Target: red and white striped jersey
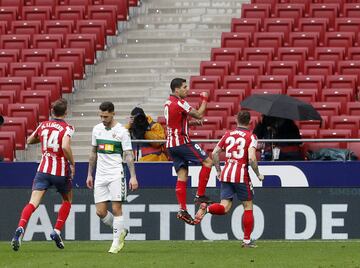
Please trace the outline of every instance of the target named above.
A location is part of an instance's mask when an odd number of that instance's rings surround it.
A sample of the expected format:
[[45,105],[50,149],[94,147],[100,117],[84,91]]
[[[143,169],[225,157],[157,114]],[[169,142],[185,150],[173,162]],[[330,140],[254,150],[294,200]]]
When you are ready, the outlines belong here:
[[225,150],[226,155],[227,159],[224,167],[221,173],[220,181],[224,182],[241,183],[249,183],[250,177],[249,179],[248,166],[249,163],[248,158],[248,149],[251,147],[257,148],[257,138],[252,132],[245,128],[238,128],[235,130],[227,131],[218,143],[217,146]]
[[55,119],[51,120],[42,122],[40,124],[32,135],[35,137],[40,139],[42,150],[42,157],[37,171],[57,176],[67,176],[68,174],[69,165],[67,160],[62,149],[62,143],[63,137],[67,136],[72,137],[75,129],[63,120]]
[[192,108],[186,101],[175,96],[171,94],[169,98],[165,103],[164,114],[166,120],[167,130],[167,140],[166,147],[168,148],[186,144],[191,142],[189,137],[188,122],[188,115]]

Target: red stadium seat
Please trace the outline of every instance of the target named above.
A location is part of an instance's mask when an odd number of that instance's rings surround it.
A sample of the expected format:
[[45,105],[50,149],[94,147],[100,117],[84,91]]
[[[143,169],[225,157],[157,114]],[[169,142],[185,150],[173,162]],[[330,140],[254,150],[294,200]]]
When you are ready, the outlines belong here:
[[352,32],[356,33],[356,35],[358,34],[360,26],[360,18],[355,18],[344,17],[340,18],[336,18],[335,21],[335,31],[342,32]]
[[56,6],[55,9],[55,18],[59,20],[71,20],[75,21],[84,19],[85,17],[85,7],[83,6]]
[[39,105],[37,104],[32,104],[26,103],[28,104],[19,103],[15,103],[17,104],[9,104],[8,107],[8,116],[13,117],[23,117],[27,118],[27,125],[28,129],[27,130],[27,134],[29,135],[34,131],[35,131],[38,124],[39,118],[38,109],[39,111]]
[[222,138],[222,136],[226,133],[227,129],[229,129],[231,128],[226,127],[226,129],[216,130],[214,132],[214,139],[218,139]]
[[221,116],[224,118],[231,115],[235,112],[236,113],[238,109],[238,107],[235,107],[233,102],[209,102],[207,105],[206,113],[204,113],[208,116]]
[[4,123],[0,128],[0,132],[14,132],[16,133],[15,138],[15,148],[18,150],[24,150],[26,146],[27,128],[27,119],[23,117],[4,117]]
[[245,98],[245,89],[232,89],[234,90],[228,89],[218,89],[216,90],[215,91],[215,95],[214,97],[216,102],[232,102],[234,105],[234,107],[238,106],[241,101]]
[[51,8],[53,12],[56,5],[59,1],[49,0],[24,0],[28,2],[26,4],[30,6],[47,6],[51,7]]
[[300,18],[299,21],[299,25],[298,30],[301,32],[318,32],[319,34],[319,39],[321,43],[323,43],[325,31],[326,33],[328,29],[328,19],[319,17],[320,18]]
[[289,36],[289,45],[293,47],[307,47],[308,49],[308,53],[309,57],[314,55],[314,50],[319,44],[319,33],[315,32],[291,32]]
[[30,87],[31,79],[31,77],[35,76],[39,76],[41,73],[41,64],[38,62],[23,62],[25,63],[17,62],[13,62],[15,63],[10,63],[10,70],[9,72],[11,76],[26,77],[27,79],[27,87]]
[[15,95],[14,101],[16,102],[19,100],[20,94],[21,91],[26,89],[26,81],[27,81],[26,77],[0,77],[0,91],[13,91]]
[[5,6],[1,5],[0,12],[0,20],[3,21],[7,21],[8,25],[9,27],[11,23],[11,22],[16,20],[18,16],[19,10],[20,9],[16,6]]
[[248,61],[263,61],[265,62],[272,61],[274,56],[274,48],[270,47],[267,48],[263,47],[257,48],[259,47],[252,47],[250,48],[244,48],[243,53],[243,60]]
[[205,116],[203,120],[203,125],[201,126],[196,126],[196,130],[217,130],[222,128],[223,117],[221,116],[213,116],[207,115],[209,116]]
[[296,61],[272,61],[267,63],[267,73],[270,75],[286,75],[288,78],[288,84],[292,86],[293,80],[293,76],[297,74],[298,72],[298,62]]
[[43,22],[44,33],[47,34],[61,34],[63,35],[63,39],[65,39],[65,35],[73,33],[74,26],[74,22],[71,20],[47,20]]
[[190,79],[190,89],[207,89],[211,90],[211,94],[215,89],[220,88],[220,81],[221,81],[219,76],[191,76]]
[[316,47],[315,50],[314,60],[321,60],[334,61],[336,62],[340,60],[344,60],[345,54],[345,48],[343,47]]
[[85,74],[85,49],[75,48],[68,48],[64,49],[56,49],[54,53],[54,61],[63,62],[70,62],[74,63],[74,79],[83,79]]
[[250,4],[244,3],[243,5],[242,3],[241,13],[241,17],[244,18],[261,18],[263,21],[265,18],[269,18],[271,15],[271,5],[269,4]]
[[357,80],[357,75],[328,75],[326,78],[326,87],[329,88],[352,88],[353,90],[353,94],[356,94],[358,85]]
[[209,96],[209,101],[213,100],[214,98],[211,93],[213,91],[209,89],[189,89],[188,94],[186,98],[186,101],[190,103],[192,103],[199,102],[200,104],[201,98],[201,93],[204,92],[208,92]]
[[140,0],[129,0],[129,7],[136,7],[140,5]]
[[245,96],[249,96],[254,85],[254,76],[247,76],[237,75],[233,75],[231,76],[224,76],[224,80],[223,87],[226,89],[230,89],[245,90]]
[[0,77],[6,77],[8,74],[8,64],[6,63],[2,63],[4,62],[0,63]]
[[352,131],[349,129],[320,129],[319,132],[319,138],[329,139],[330,138],[351,138],[352,136]]
[[360,47],[349,47],[347,50],[346,59],[351,60],[356,60],[356,61],[360,60]]
[[300,129],[300,134],[302,139],[313,139],[318,138],[318,129]]
[[261,18],[232,18],[231,23],[231,32],[235,33],[237,32],[241,32],[250,33],[259,32],[261,29]]
[[304,74],[307,75],[324,75],[324,76],[328,75],[332,75],[334,72],[335,67],[333,61],[305,61],[304,64]]
[[253,39],[254,47],[271,47],[275,49],[276,52],[278,48],[278,47],[282,47],[284,43],[284,33],[278,32],[255,32],[254,35]]
[[96,50],[102,50],[106,49],[105,39],[106,37],[106,21],[104,20],[77,20],[76,25],[76,27],[77,33],[86,34],[96,34]]
[[235,74],[240,75],[250,76],[263,75],[265,71],[265,63],[262,61],[239,61],[235,63],[235,71],[234,69]]
[[322,90],[321,99],[321,101],[326,102],[340,102],[342,106],[342,113],[345,113],[346,109],[346,103],[355,100],[354,97],[353,91],[355,91],[351,88],[338,88],[332,89],[328,88]]
[[252,94],[283,94],[283,91],[280,89],[274,89],[270,88],[266,89],[258,88],[252,90]]
[[358,158],[359,160],[360,158],[360,143],[358,142],[347,142],[347,149],[354,153]]
[[129,1],[127,0],[101,0],[101,4],[106,5],[116,5],[117,7],[117,20],[120,21],[127,21],[129,16]]
[[221,47],[226,48],[237,48],[250,47],[251,42],[252,38],[251,37],[251,33],[247,33],[241,32],[237,33],[231,32],[223,32],[221,36]]
[[16,98],[16,91],[14,90],[1,90],[0,88],[0,104],[2,104],[3,111],[2,115],[6,115],[7,113],[7,108],[9,104],[14,103],[17,101]]
[[3,35],[8,33],[8,22],[6,21],[0,21],[0,34]]
[[270,4],[271,6],[271,12],[274,13],[275,7],[278,1],[279,0],[252,0],[251,3],[256,4]]
[[65,93],[72,93],[73,91],[73,84],[74,64],[71,62],[48,62],[43,64],[43,72],[44,76],[58,76],[62,77],[62,92]]
[[278,60],[283,61],[297,61],[298,63],[298,69],[299,71],[303,71],[303,69],[304,61],[308,59],[308,48],[304,47],[283,47],[278,49]]
[[88,17],[89,19],[98,20],[105,20],[106,22],[106,34],[109,35],[116,35],[117,33],[117,7],[113,5],[96,5],[92,6],[88,6]]
[[214,130],[211,129],[207,130],[202,130],[204,129],[198,130],[191,130],[190,128],[189,135],[192,140],[195,139],[212,139],[213,137]]
[[305,4],[293,3],[286,3],[282,4],[277,4],[275,8],[275,17],[282,18],[293,18],[294,20],[294,25],[298,25],[298,20],[304,16],[305,10]]
[[26,21],[21,20],[23,21],[13,21],[11,25],[11,33],[14,34],[26,34],[30,35],[39,34],[41,31],[41,21],[30,21],[24,20]]
[[284,42],[288,43],[289,37],[289,33],[293,31],[294,25],[294,19],[292,18],[266,18],[264,21],[264,31],[267,32],[280,32],[284,33]]
[[0,47],[4,49],[18,49],[29,48],[30,42],[30,35],[16,34],[10,34],[6,35],[1,35],[0,38]]
[[200,75],[206,76],[205,75],[215,76],[219,76],[222,82],[222,77],[225,75],[229,75],[230,73],[230,63],[226,61],[201,61],[200,66]]
[[360,7],[359,3],[345,3],[343,6],[343,16],[346,17],[352,18],[356,18],[360,17]]
[[316,102],[318,99],[318,90],[316,89],[309,89],[289,88],[287,91],[287,95],[291,96],[305,102]]
[[357,75],[359,81],[360,75],[360,61],[356,61],[350,60],[352,61],[339,61],[338,64],[338,73],[342,75]]
[[62,78],[59,76],[49,77],[44,76],[40,77],[32,77],[31,80],[31,88],[32,90],[41,91],[46,91],[50,92],[50,103],[51,103],[62,97]]
[[339,129],[352,129],[354,132],[355,134],[355,131],[358,131],[359,127],[360,116],[355,115],[349,116],[351,115],[343,115],[341,116],[334,116],[330,117],[330,128]]
[[0,145],[3,145],[3,153],[4,153],[3,157],[3,161],[9,161],[11,162],[15,160],[16,158],[16,154],[15,150],[16,146],[15,139],[15,132],[11,131],[12,132],[6,131],[0,131]]
[[63,35],[61,34],[35,34],[33,38],[33,47],[36,48],[49,48],[53,49],[60,48],[63,46]]
[[330,28],[334,28],[335,24],[335,18],[339,16],[339,4],[335,4],[327,3],[326,4],[320,3],[318,4],[314,3],[310,5],[310,9],[309,14],[311,17],[320,18],[328,18],[329,20],[329,26]]
[[65,43],[67,48],[84,48],[85,50],[85,63],[88,64],[92,64],[96,63],[95,54],[96,35],[94,34],[67,34],[66,36]]
[[231,71],[233,71],[235,62],[241,59],[242,51],[241,53],[241,48],[212,48],[211,51],[211,61],[226,61],[230,62]]
[[312,105],[320,114],[320,115],[329,116],[331,119],[331,116],[335,116],[340,114],[341,106],[342,105],[338,102],[313,102]]
[[21,54],[21,61],[24,62],[38,62],[42,63],[44,62],[48,62],[52,60],[52,49],[48,48],[44,49],[22,49]]
[[288,86],[288,83],[287,76],[283,75],[260,75],[258,76],[257,77],[257,88],[266,89],[280,89],[282,94],[284,94]]
[[27,91],[22,91],[20,94],[20,102],[23,103],[34,103],[39,105],[39,121],[44,121],[49,119],[50,111],[50,96],[51,92],[50,91],[38,90],[37,91],[33,90],[25,90]]
[[328,47],[345,47],[346,49],[353,46],[355,39],[355,33],[353,32],[326,32],[325,35],[324,45]]
[[24,6],[22,9],[22,20],[35,21],[41,21],[42,23],[46,20],[51,20],[52,8],[51,6]]
[[17,62],[19,58],[19,51],[21,50],[15,49],[0,49],[0,62],[2,63],[6,63]]
[[322,122],[313,120],[303,121],[298,121],[299,127],[299,129],[321,129],[319,128],[326,129],[328,126],[328,120],[329,122],[328,116],[325,116],[321,115],[322,121],[320,121]]
[[293,86],[295,88],[302,88],[306,89],[310,88],[317,89],[319,93],[320,91],[323,87],[324,83],[324,76],[320,75],[296,75],[295,77],[294,75]]
[[314,142],[310,143],[307,143],[306,146],[307,150],[314,152],[321,150],[319,149],[333,148],[337,149],[342,148],[342,149],[346,148],[346,143],[336,142]]
[[359,116],[360,114],[360,102],[348,102],[346,105],[346,113],[344,114],[351,115],[355,115]]

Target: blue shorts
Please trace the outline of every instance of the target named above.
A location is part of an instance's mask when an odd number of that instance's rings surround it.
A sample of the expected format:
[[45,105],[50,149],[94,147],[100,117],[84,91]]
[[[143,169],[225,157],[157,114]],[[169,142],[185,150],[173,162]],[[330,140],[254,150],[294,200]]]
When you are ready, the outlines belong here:
[[45,173],[37,172],[33,181],[33,185],[32,190],[46,190],[53,185],[54,185],[58,192],[62,194],[64,194],[69,193],[72,188],[72,182],[68,177],[64,176],[56,176],[49,174]]
[[189,164],[190,162],[199,164],[203,162],[204,160],[208,158],[207,154],[198,144],[194,143],[187,143],[189,144],[184,144],[179,146],[168,148],[168,151],[173,160],[173,164],[176,171],[183,167],[184,168],[188,169]]
[[238,201],[249,201],[253,200],[254,192],[253,193],[253,188],[251,182],[249,184],[245,183],[239,183],[221,182],[221,200],[232,200],[236,193]]

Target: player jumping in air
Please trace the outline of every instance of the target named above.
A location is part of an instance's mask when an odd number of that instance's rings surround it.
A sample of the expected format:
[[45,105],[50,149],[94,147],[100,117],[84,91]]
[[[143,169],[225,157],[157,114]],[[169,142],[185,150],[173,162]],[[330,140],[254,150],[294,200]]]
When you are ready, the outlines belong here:
[[63,201],[59,211],[57,220],[53,231],[50,235],[51,239],[55,241],[57,247],[63,250],[64,246],[60,233],[63,226],[69,214],[72,200],[72,180],[75,174],[75,164],[71,148],[71,138],[74,132],[73,127],[63,121],[67,114],[67,101],[63,99],[56,100],[52,107],[52,113],[53,117],[51,120],[42,122],[26,141],[29,144],[41,143],[42,153],[42,157],[33,182],[32,193],[29,203],[23,209],[18,225],[11,243],[13,250],[18,251],[21,245],[21,241],[25,231],[25,228],[32,214],[39,205],[45,193],[50,186],[54,185],[62,197]]

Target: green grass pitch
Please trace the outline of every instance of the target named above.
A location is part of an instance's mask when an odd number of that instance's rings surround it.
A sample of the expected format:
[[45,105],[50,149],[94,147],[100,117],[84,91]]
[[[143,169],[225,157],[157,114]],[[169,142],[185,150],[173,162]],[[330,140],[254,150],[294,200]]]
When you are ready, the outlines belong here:
[[173,267],[177,268],[188,267],[282,267],[299,267],[303,268],[312,267],[342,267],[360,267],[360,240],[338,241],[257,241],[258,248],[252,249],[242,249],[239,241],[127,241],[123,251],[114,255],[107,253],[112,241],[65,241],[65,250],[58,250],[52,242],[24,242],[18,252],[12,250],[9,242],[0,242],[0,268],[13,267],[103,267],[107,268],[114,267],[126,268],[131,267]]

